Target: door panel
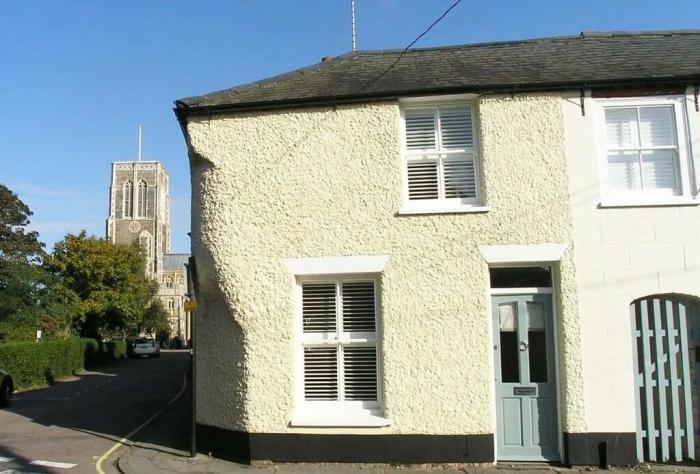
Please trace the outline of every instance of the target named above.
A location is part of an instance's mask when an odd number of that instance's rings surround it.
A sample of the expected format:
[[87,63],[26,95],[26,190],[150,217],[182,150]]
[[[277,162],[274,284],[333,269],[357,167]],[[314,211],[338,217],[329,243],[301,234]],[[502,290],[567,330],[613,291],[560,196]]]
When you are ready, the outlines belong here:
[[501,404],[503,408],[504,417],[516,421],[504,427],[503,437],[505,446],[521,446],[523,441],[522,430],[522,424],[519,422],[522,418],[521,407],[521,403],[519,399],[512,398],[508,399],[507,398],[502,400]]
[[494,336],[498,433],[498,460],[559,460],[554,359],[553,319],[551,295],[529,294],[531,295],[494,296],[492,301]]

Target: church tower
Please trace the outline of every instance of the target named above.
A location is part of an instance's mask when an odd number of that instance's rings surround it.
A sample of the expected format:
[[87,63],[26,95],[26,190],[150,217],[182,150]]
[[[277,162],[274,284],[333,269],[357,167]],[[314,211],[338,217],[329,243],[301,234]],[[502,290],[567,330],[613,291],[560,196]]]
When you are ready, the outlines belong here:
[[109,216],[107,220],[107,239],[114,243],[125,243],[138,242],[144,249],[147,259],[147,274],[159,281],[163,270],[164,255],[170,253],[170,225],[169,182],[168,173],[159,161],[128,161],[112,163],[112,171],[110,193]]

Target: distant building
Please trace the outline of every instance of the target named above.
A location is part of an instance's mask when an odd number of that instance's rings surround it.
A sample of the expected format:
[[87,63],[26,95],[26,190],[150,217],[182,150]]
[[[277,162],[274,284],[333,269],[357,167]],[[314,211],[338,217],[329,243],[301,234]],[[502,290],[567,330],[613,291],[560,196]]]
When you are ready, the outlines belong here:
[[188,341],[190,336],[189,319],[184,309],[184,305],[186,290],[186,270],[185,266],[189,258],[189,254],[169,254],[164,256],[162,272],[159,282],[160,289],[159,296],[162,300],[164,306],[169,314],[169,320],[171,328],[170,334],[172,339],[177,338],[184,343]]
[[171,254],[169,187],[169,176],[163,165],[157,161],[128,161],[112,163],[112,173],[110,191],[110,212],[107,222],[107,238],[114,243],[123,243],[139,242],[146,255],[146,273],[159,282],[159,296],[170,315],[171,330],[169,335],[171,339],[178,338],[185,343],[189,338],[186,315],[183,308],[184,296],[186,291],[184,265],[188,258],[187,254]]

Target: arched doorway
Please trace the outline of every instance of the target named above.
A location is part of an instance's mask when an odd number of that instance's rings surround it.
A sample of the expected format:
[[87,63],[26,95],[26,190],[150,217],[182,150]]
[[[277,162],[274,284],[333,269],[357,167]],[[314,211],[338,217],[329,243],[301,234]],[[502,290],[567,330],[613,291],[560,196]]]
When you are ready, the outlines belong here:
[[698,390],[696,371],[696,349],[700,344],[700,307],[697,298],[676,294],[665,294],[645,297],[634,301],[631,306],[635,343],[636,380],[637,430],[637,452],[640,461],[681,461],[685,459],[695,459],[696,434],[698,422],[697,400]]

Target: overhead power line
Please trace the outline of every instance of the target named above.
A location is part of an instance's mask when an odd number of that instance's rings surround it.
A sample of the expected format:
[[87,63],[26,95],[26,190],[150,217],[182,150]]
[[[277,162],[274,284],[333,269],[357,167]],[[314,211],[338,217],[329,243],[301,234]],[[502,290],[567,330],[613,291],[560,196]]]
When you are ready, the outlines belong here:
[[434,21],[430,26],[413,40],[398,56],[393,63],[389,66],[379,75],[374,79],[367,83],[363,88],[364,89],[376,82],[380,79],[393,68],[408,51],[411,47],[415,44],[435,26],[450,13],[450,11],[456,7],[462,0],[456,0],[452,5],[443,12],[441,16]]

